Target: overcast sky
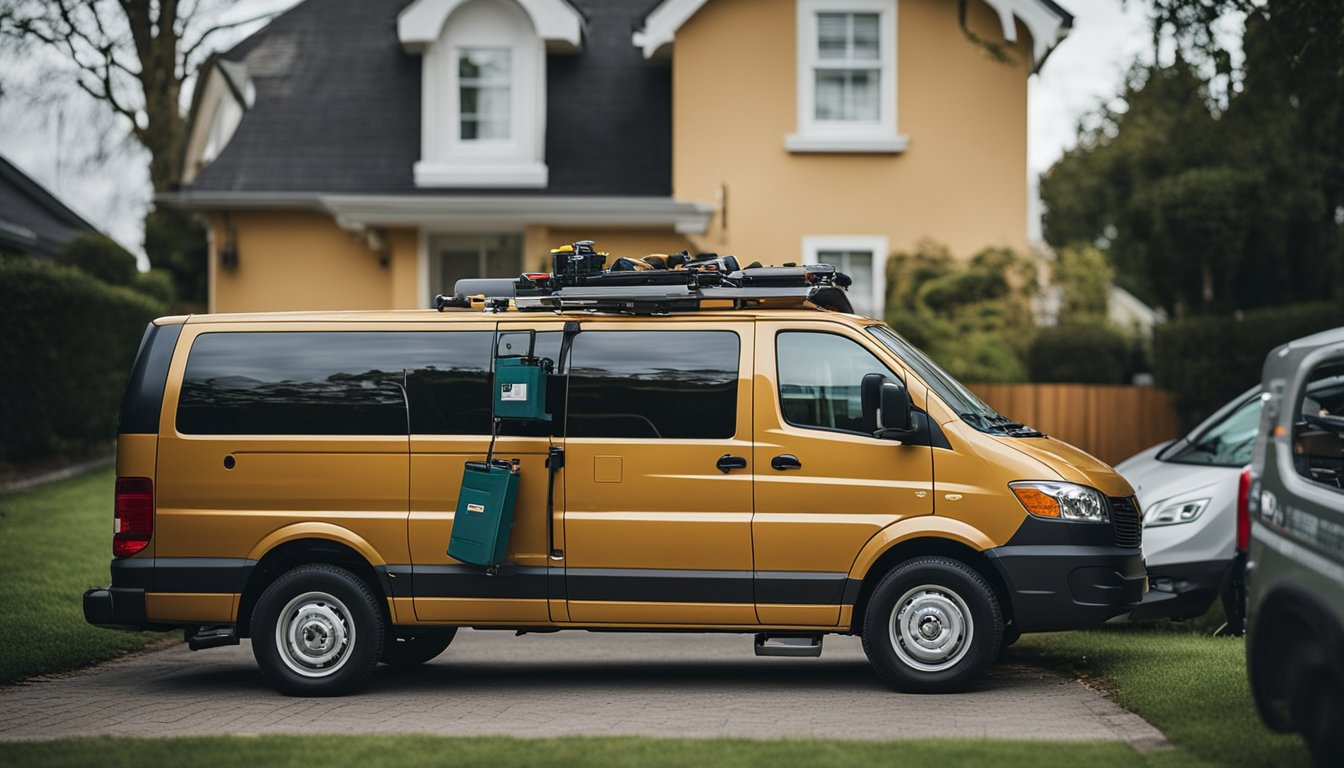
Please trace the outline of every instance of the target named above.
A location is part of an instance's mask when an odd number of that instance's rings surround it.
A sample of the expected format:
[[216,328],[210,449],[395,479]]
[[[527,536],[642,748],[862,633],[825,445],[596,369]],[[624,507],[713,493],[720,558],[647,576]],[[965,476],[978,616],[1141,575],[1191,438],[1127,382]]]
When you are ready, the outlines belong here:
[[[6,77],[3,82],[14,91],[0,97],[0,152],[97,226],[134,251],[141,251],[142,218],[151,198],[146,153],[125,136],[125,126],[98,109],[78,91],[41,85],[42,64],[35,56],[27,63],[0,60],[0,69],[21,73],[20,78]],[[1035,201],[1036,178],[1073,143],[1079,118],[1117,93],[1125,70],[1137,55],[1148,56],[1150,47],[1144,0],[1059,0],[1076,17],[1073,30],[1051,55],[1041,74],[1033,77],[1029,85],[1028,183],[1033,191],[1028,233],[1033,239],[1039,237],[1039,208]],[[245,0],[222,14],[225,19],[244,18],[265,10],[288,7],[294,0]],[[43,103],[34,108],[34,97]]]

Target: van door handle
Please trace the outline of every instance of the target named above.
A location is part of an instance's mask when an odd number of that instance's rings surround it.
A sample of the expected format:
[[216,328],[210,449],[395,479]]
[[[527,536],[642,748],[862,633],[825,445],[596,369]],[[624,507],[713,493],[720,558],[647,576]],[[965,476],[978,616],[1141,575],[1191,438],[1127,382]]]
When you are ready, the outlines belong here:
[[746,458],[729,454],[725,454],[717,460],[715,467],[725,474],[729,473],[733,469],[744,469],[748,466]]
[[791,454],[783,454],[772,458],[771,463],[772,468],[779,471],[794,470],[802,469],[802,465],[799,459],[795,456]]

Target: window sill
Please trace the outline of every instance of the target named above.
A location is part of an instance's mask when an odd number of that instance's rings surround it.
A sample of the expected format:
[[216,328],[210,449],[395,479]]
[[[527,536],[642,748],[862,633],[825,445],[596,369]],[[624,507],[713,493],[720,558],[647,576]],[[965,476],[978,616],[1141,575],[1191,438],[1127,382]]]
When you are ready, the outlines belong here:
[[904,135],[815,136],[794,133],[785,137],[785,149],[791,153],[845,153],[890,154],[902,153],[908,148],[909,138]]
[[433,163],[421,161],[414,164],[414,182],[417,187],[458,187],[469,188],[492,187],[527,188],[545,188],[548,182],[548,167],[543,162],[457,163]]

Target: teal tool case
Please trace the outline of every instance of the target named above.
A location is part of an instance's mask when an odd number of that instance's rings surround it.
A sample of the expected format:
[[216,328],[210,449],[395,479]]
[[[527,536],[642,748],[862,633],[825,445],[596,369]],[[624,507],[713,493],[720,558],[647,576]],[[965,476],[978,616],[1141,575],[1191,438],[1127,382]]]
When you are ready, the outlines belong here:
[[495,361],[495,385],[493,397],[494,417],[502,419],[549,422],[552,418],[546,409],[546,393],[548,366],[542,361],[527,357],[500,358]]
[[514,465],[504,461],[466,462],[447,555],[462,562],[482,566],[493,566],[503,562],[509,543],[520,476]]

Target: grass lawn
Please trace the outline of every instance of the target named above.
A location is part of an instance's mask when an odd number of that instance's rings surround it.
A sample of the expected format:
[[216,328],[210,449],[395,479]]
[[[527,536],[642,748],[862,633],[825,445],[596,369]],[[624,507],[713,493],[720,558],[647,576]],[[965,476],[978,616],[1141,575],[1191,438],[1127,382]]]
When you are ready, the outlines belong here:
[[1141,755],[1123,744],[1044,744],[1037,742],[976,741],[845,742],[823,741],[672,740],[625,737],[528,740],[497,737],[449,738],[422,736],[265,736],[141,740],[83,739],[54,742],[6,744],[0,752],[0,765],[84,766],[92,764],[107,768],[187,763],[193,766],[253,768],[257,766],[359,765],[363,768],[437,766],[500,768],[554,766],[638,766],[642,768],[781,768],[787,766],[939,766],[943,768],[962,766],[1094,768],[1200,766],[1178,750]]
[[73,669],[108,659],[169,636],[161,633],[130,633],[96,628],[84,623],[81,596],[86,587],[109,584],[114,472],[109,468],[16,494],[0,496],[0,649],[0,685],[36,675]]
[[1032,660],[1078,676],[1108,691],[1120,705],[1143,716],[1190,756],[1219,766],[1306,766],[1311,763],[1300,737],[1273,733],[1262,724],[1251,700],[1246,675],[1244,638],[1214,638],[1201,630],[1207,623],[1190,628],[1170,622],[1136,626],[1116,625],[1095,630],[1024,637],[1010,652],[1015,661]]

